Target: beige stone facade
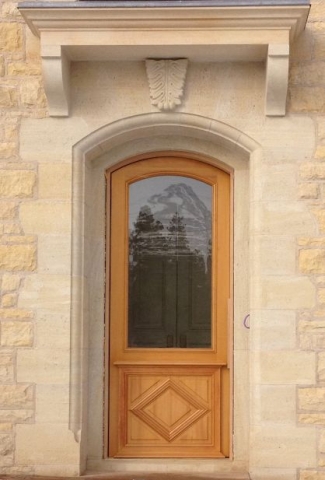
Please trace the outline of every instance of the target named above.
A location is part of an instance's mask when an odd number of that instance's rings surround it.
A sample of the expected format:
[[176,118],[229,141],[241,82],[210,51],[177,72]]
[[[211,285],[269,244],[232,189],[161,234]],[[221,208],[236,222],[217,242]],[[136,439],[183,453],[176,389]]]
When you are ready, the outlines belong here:
[[[86,471],[163,471],[226,474],[254,480],[325,480],[325,285],[325,0],[313,0],[306,28],[291,46],[287,110],[284,116],[265,116],[265,63],[258,61],[189,62],[181,105],[171,112],[162,113],[151,103],[145,65],[141,59],[70,63],[71,115],[62,118],[49,115],[41,69],[40,40],[28,29],[14,1],[2,1],[0,22],[0,248],[1,305],[0,312],[0,474],[78,475]],[[105,169],[137,154],[170,150],[199,154],[234,171],[234,280],[232,436],[232,456],[227,460],[115,460],[103,458],[104,348],[104,311]],[[242,321],[250,313],[250,330],[244,328]]]

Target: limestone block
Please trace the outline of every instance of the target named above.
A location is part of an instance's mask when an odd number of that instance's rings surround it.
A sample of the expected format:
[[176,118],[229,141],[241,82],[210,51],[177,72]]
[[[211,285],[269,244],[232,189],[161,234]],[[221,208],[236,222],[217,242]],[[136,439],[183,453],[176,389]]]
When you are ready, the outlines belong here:
[[39,349],[70,349],[70,313],[60,314],[56,312],[39,312],[38,315],[37,327],[36,331],[35,346]]
[[0,309],[0,319],[7,320],[25,320],[32,319],[33,315],[32,311],[18,308],[5,309],[1,308],[3,309]]
[[254,312],[254,336],[254,342],[251,348],[257,348],[263,350],[289,350],[295,348],[296,344],[296,316],[295,312],[286,310],[263,310]]
[[0,51],[7,52],[16,52],[22,48],[22,25],[17,23],[8,23],[4,22],[0,24]]
[[13,293],[8,293],[10,294],[4,294],[2,297],[1,302],[1,306],[4,307],[12,307],[16,305],[17,301],[17,294]]
[[7,409],[1,410],[0,408],[0,422],[22,423],[29,423],[34,421],[34,409],[32,408],[30,409],[16,409],[18,410],[11,409]]
[[29,409],[33,408],[34,404],[33,398],[34,396],[34,390],[33,386],[18,384],[16,385],[0,385],[0,408],[5,408],[14,409],[16,408]]
[[16,430],[16,465],[52,465],[79,464],[79,445],[74,439],[73,433],[69,431],[67,425],[49,423],[44,424],[25,425],[17,425]]
[[40,64],[40,42],[39,38],[34,35],[30,30],[31,29],[26,29],[25,35],[26,37],[25,41],[26,43],[26,59],[32,62],[38,61]]
[[325,333],[320,333],[317,332],[313,333],[299,334],[299,345],[301,349],[317,350],[324,349],[325,347]]
[[35,172],[26,170],[2,170],[0,177],[0,195],[4,197],[17,197],[21,198],[30,197],[33,195],[33,190],[35,185],[36,177]]
[[310,27],[307,24],[306,28],[298,38],[293,43],[290,49],[291,50],[290,55],[290,59],[292,64],[303,61],[308,61],[312,59],[313,50],[314,44],[314,37]]
[[308,112],[325,113],[325,88],[317,86],[300,86],[292,85],[289,89],[289,110],[292,112]]
[[20,276],[12,274],[4,274],[2,278],[1,287],[2,292],[11,291],[17,290],[19,288],[21,280]]
[[1,142],[0,145],[0,158],[4,159],[8,159],[16,155],[17,153],[17,147],[15,143],[3,142]]
[[296,425],[296,389],[295,385],[263,385],[255,387],[252,400],[255,407],[252,409],[253,423],[258,425],[269,424],[287,424]]
[[[315,377],[316,361],[314,352],[290,351],[285,351],[267,352],[261,351],[256,357],[256,361],[259,361],[259,376],[258,383],[265,384],[289,384],[293,385],[300,384],[310,384],[315,383]],[[286,368],[282,368],[284,364]]]
[[274,468],[250,468],[249,473],[250,477],[255,480],[297,480],[297,474],[295,469],[287,468],[280,468],[282,469]]
[[301,177],[308,180],[323,180],[325,177],[325,164],[323,163],[313,163],[309,162],[311,163],[306,163],[301,166],[300,173]]
[[299,271],[303,273],[310,274],[325,274],[325,249],[303,249],[305,250],[300,250],[299,255]]
[[255,308],[278,309],[293,309],[310,308],[315,305],[315,287],[308,278],[301,277],[271,276],[270,277],[266,277],[261,286],[261,296],[256,299],[255,302],[259,302],[260,306],[255,304]]
[[325,239],[322,235],[322,237],[303,237],[299,238],[297,243],[298,243],[299,246],[316,247],[325,247]]
[[298,404],[300,410],[305,410],[317,412],[325,412],[325,388],[319,387],[319,388],[316,387],[312,388],[298,388]]
[[35,202],[22,204],[20,210],[21,222],[26,233],[45,234],[69,234],[71,229],[71,207],[70,203],[58,202],[52,203],[48,203],[44,201],[39,201]]
[[31,346],[33,343],[33,325],[29,322],[3,322],[1,328],[1,346]]
[[11,271],[31,271],[35,270],[36,266],[36,245],[0,245],[0,268]]
[[259,239],[260,270],[262,274],[273,275],[289,275],[295,273],[296,265],[295,239],[292,237],[281,236],[281,240],[278,236],[262,235]]
[[298,416],[298,420],[300,423],[318,425],[325,425],[325,414],[317,413],[307,413],[305,414],[299,414]]
[[53,163],[48,163],[44,164],[39,164],[39,198],[68,199],[70,199],[72,194],[71,189],[72,189],[71,180],[71,165],[67,164]]
[[38,246],[38,270],[40,273],[63,274],[70,274],[71,268],[71,237],[68,235],[39,235]]
[[79,477],[83,471],[78,460],[77,459],[75,464],[69,465],[65,464],[47,465],[35,465],[33,469],[35,475],[43,476],[47,476],[72,477]]
[[16,204],[15,202],[11,202],[3,201],[4,202],[0,202],[0,219],[6,220],[9,219],[13,219],[16,215],[16,211],[17,209]]
[[315,199],[319,197],[319,185],[314,183],[304,183],[299,185],[299,197],[302,199]]
[[41,75],[42,71],[41,70],[41,64],[39,63],[14,62],[13,62],[8,64],[8,69],[7,71],[8,75],[15,76],[30,76]]
[[253,232],[257,234],[280,235],[286,234],[287,236],[294,235],[313,235],[315,231],[315,222],[313,217],[307,210],[302,202],[292,205],[279,202],[272,202],[272,203],[261,205],[256,205],[254,222],[253,227]]
[[25,280],[23,289],[19,297],[18,305],[25,308],[35,308],[41,313],[47,312],[51,313],[55,312],[59,315],[70,311],[70,298],[71,280],[69,275],[38,275],[36,276],[28,276]]
[[34,382],[38,384],[68,384],[69,380],[70,363],[70,353],[69,349],[64,349],[45,349],[19,350],[17,353],[17,378],[18,382]]
[[325,211],[324,209],[318,210],[315,209],[313,212],[315,215],[318,221],[319,225],[319,229],[320,233],[325,233]]
[[286,426],[277,425],[277,426],[252,427],[250,448],[251,454],[251,467],[276,468],[288,468],[288,466],[293,465],[297,468],[307,468],[315,465],[316,459],[316,452],[317,434],[314,428]]
[[14,364],[15,360],[14,355],[12,351],[4,351],[4,350],[0,352],[0,382],[3,383],[10,383],[14,381]]
[[[18,96],[17,95],[17,91],[15,87],[7,86],[0,86],[0,107],[13,107],[17,105]],[[0,34],[0,39],[1,37],[1,32]]]
[[49,385],[38,385],[36,395],[36,404],[35,419],[37,423],[48,423],[63,424],[67,425],[69,420],[69,385],[56,385],[53,384]]
[[0,465],[3,466],[8,466],[13,464],[14,446],[14,440],[13,435],[5,434],[0,433]]

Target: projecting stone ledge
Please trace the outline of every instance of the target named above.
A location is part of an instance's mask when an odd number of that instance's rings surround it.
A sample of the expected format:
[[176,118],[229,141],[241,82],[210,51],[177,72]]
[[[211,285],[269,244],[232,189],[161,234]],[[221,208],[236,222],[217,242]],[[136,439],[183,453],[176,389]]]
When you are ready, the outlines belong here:
[[[45,2],[21,3],[19,9],[33,33],[41,38],[41,52],[43,63],[45,89],[51,116],[69,116],[70,61],[143,61],[147,59],[187,59],[192,62],[248,62],[257,61],[266,63],[265,114],[271,116],[285,116],[288,81],[289,48],[305,27],[310,7],[300,0],[294,5],[275,5],[265,2],[253,8],[244,4],[236,6],[233,1],[230,7],[208,6],[203,2],[196,2],[193,8],[170,1],[164,1],[162,6],[156,0],[145,4],[139,0],[124,2]],[[187,95],[191,95],[190,85]],[[180,94],[174,103],[178,102]]]

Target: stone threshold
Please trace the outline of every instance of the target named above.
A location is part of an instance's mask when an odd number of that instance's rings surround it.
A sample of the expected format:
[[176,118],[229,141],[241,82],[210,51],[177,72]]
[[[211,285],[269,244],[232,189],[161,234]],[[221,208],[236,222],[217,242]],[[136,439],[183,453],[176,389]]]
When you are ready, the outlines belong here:
[[216,473],[195,475],[191,474],[169,473],[144,473],[138,472],[133,474],[129,472],[118,472],[92,473],[90,472],[78,477],[47,476],[31,475],[0,475],[0,480],[74,480],[78,479],[91,480],[249,480],[249,474],[229,473]]

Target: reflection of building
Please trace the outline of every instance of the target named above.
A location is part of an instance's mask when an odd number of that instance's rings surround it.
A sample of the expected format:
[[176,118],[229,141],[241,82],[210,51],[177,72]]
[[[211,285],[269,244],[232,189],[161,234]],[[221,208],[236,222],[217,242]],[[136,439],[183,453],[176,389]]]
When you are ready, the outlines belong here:
[[[325,5],[323,0],[309,0],[195,0],[195,9],[192,0],[159,2],[72,2],[37,2],[20,6],[21,16],[12,0],[3,0],[0,18],[0,151],[1,283],[0,334],[2,375],[0,388],[1,474],[77,475],[85,471],[141,468],[175,471],[226,473],[254,480],[323,480],[325,460],[325,374],[324,183],[325,135]],[[104,312],[109,290],[105,278],[105,238],[109,238],[105,224],[111,213],[105,206],[105,170],[132,158],[138,161],[157,153],[175,158],[189,156],[230,172],[233,181],[233,301],[229,306],[231,354],[228,359],[232,374],[230,458],[218,460],[155,460],[135,462],[102,458],[106,447],[107,413],[103,414],[103,403],[109,396],[104,368]],[[147,77],[145,59],[168,60],[157,65],[147,62],[150,82]],[[242,319],[250,313],[251,330],[243,328]]]

